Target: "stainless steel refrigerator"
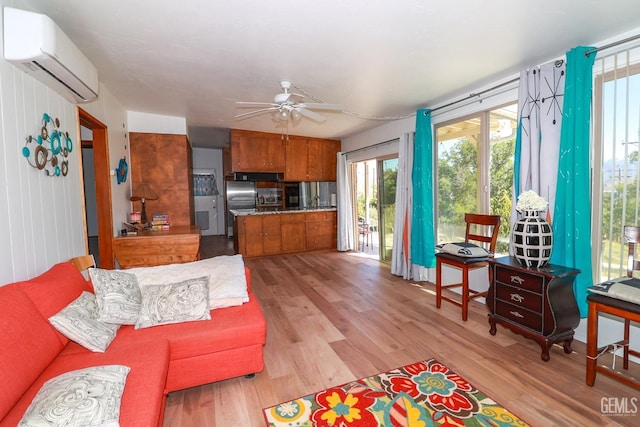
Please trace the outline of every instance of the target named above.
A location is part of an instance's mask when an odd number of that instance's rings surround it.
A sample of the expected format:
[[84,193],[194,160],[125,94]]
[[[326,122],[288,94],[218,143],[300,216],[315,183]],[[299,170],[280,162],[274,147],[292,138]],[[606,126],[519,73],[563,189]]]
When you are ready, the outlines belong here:
[[255,181],[226,181],[226,190],[227,222],[227,237],[233,237],[233,216],[230,212],[231,210],[248,209],[256,209],[257,194]]

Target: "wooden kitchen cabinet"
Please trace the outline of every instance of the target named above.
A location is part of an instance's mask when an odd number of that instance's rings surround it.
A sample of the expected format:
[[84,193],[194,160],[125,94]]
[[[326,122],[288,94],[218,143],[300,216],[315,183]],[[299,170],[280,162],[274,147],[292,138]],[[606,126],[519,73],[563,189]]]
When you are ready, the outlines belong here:
[[336,181],[337,154],[341,148],[341,141],[290,135],[287,140],[283,140],[281,134],[276,134],[232,129],[230,135],[230,144],[231,166],[232,172],[267,172],[284,173],[284,181]]
[[523,266],[513,257],[508,256],[489,260],[490,285],[486,300],[489,311],[490,335],[496,335],[496,324],[500,323],[514,332],[536,341],[541,347],[541,360],[549,361],[549,350],[554,343],[563,343],[564,353],[571,354],[571,344],[574,334],[574,330],[579,324],[580,316],[573,290],[574,279],[580,272],[579,270],[551,264],[538,268],[528,268]]
[[308,151],[308,142],[306,138],[290,136],[288,140],[285,143],[285,156],[286,166],[284,174],[285,181],[308,181],[309,158]]
[[313,138],[308,138],[308,156],[309,160],[308,167],[308,181],[336,181],[337,171],[337,154],[341,148],[341,141]]
[[281,216],[281,221],[280,225],[281,229],[281,248],[283,253],[302,252],[306,250],[305,227],[305,213],[284,213],[279,216]]
[[[133,194],[136,194],[137,187],[143,182],[149,185],[158,196],[158,200],[146,200],[146,208],[147,216],[150,222],[152,214],[168,214],[171,222],[171,226],[187,226],[195,224],[192,171],[192,148],[185,135],[143,133],[130,132],[130,176]],[[135,211],[141,211],[141,202],[137,201],[132,203]]]
[[223,176],[226,178],[231,178],[233,174],[232,173],[232,168],[231,151],[230,147],[224,147],[222,151],[223,169]]
[[239,215],[235,216],[234,227],[234,245],[236,252],[248,257],[319,250],[336,249],[336,232],[337,214],[335,210],[320,211],[294,211],[275,213]]
[[341,147],[341,142],[337,140],[331,140],[327,139],[294,137],[290,136],[288,141],[286,141],[286,167],[284,176],[286,181],[336,181],[337,155]]
[[277,254],[281,252],[281,241],[280,218],[279,214],[267,214],[263,215],[245,215],[237,217],[238,225],[238,236],[240,248],[244,248],[244,253],[247,257]]
[[332,249],[336,247],[336,230],[337,216],[335,211],[319,211],[306,213],[305,220],[306,250],[313,250]]
[[233,172],[266,172],[283,173],[285,170],[285,145],[280,134],[274,134],[232,129],[230,135],[230,139],[232,166]]

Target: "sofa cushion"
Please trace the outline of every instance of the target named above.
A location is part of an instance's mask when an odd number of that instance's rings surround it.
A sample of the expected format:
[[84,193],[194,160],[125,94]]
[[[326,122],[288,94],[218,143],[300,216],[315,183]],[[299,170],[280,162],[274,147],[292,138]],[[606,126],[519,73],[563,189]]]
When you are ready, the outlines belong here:
[[141,300],[142,300],[140,289],[135,275],[125,272],[117,270],[108,270],[96,268],[89,268],[88,270],[95,293],[99,312],[98,320],[109,323],[124,324],[135,324],[139,316]]
[[182,359],[187,359],[198,355],[238,348],[258,344],[265,344],[266,322],[260,306],[252,294],[250,300],[241,306],[210,310],[211,320],[164,325],[160,327],[136,330],[129,325],[123,325],[111,345],[109,350],[145,340],[153,342],[160,339],[169,339],[171,350],[171,360]]
[[105,365],[86,368],[70,371],[46,381],[33,400],[17,427],[30,427],[49,426],[54,427],[119,426],[121,400],[130,368],[120,365]]
[[[84,291],[91,291],[91,287],[80,271],[70,262],[63,262],[55,265],[50,269],[41,275],[27,281],[17,283],[34,303],[44,318],[47,319],[61,310],[80,295]],[[68,339],[61,334],[56,332],[62,344],[67,345]]]
[[60,354],[35,381],[32,386],[27,388],[23,396],[0,423],[1,427],[17,425],[37,393],[46,381],[69,371],[96,366],[116,364],[132,368],[127,377],[122,400],[120,418],[120,425],[125,426],[148,427],[156,427],[161,424],[166,397],[163,393],[169,365],[169,347],[166,340],[161,339],[146,347],[146,351],[142,351],[139,343],[114,349],[104,353],[93,353],[85,350],[81,352],[77,351],[78,346],[70,341],[69,346],[74,351],[68,352],[66,347]]
[[49,320],[54,327],[68,338],[80,344],[84,347],[95,352],[104,352],[115,336],[120,325],[102,322],[98,320],[98,310],[94,294],[84,291],[80,296],[69,304],[58,313],[50,317]]
[[135,329],[144,328],[154,326],[210,319],[209,306],[209,299],[208,276],[190,279],[181,282],[159,285],[149,285],[142,288],[142,302],[138,320],[135,325]]
[[29,386],[45,369],[63,348],[55,330],[40,313],[37,308],[20,287],[14,284],[0,287],[0,299],[2,306],[0,313],[0,355],[0,418],[1,420]]

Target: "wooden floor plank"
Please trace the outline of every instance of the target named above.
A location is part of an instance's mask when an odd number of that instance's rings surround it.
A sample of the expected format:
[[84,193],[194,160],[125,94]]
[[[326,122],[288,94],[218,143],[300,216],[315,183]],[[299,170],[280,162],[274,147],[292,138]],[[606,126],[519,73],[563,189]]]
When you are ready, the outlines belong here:
[[[600,374],[594,388],[585,384],[585,345],[574,341],[572,354],[565,354],[561,346],[554,346],[550,352],[551,358],[547,363],[540,360],[540,346],[499,326],[496,336],[490,335],[486,306],[478,302],[471,303],[468,322],[461,322],[460,308],[446,302],[436,310],[433,284],[411,282],[390,274],[388,266],[375,260],[334,252],[321,252],[257,258],[244,260],[252,273],[252,288],[265,313],[268,327],[264,370],[253,379],[237,378],[172,393],[168,396],[164,427],[195,426],[243,427],[264,426],[262,408],[356,379],[378,373],[420,360],[434,358],[445,364],[495,400],[534,426],[640,426],[640,414],[613,416],[601,413],[602,399],[638,398],[639,392]],[[640,366],[632,363],[631,372],[640,374]]]

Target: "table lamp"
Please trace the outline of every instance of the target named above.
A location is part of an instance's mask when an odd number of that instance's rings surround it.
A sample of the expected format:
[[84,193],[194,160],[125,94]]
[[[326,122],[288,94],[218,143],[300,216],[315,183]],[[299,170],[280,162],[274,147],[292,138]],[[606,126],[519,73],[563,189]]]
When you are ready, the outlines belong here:
[[146,200],[157,200],[158,196],[152,189],[149,185],[143,182],[136,186],[131,197],[130,196],[130,201],[141,201],[142,206],[141,213],[141,223],[146,225],[147,221],[146,210],[145,206]]

